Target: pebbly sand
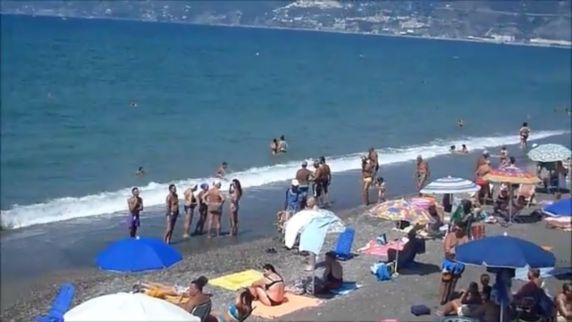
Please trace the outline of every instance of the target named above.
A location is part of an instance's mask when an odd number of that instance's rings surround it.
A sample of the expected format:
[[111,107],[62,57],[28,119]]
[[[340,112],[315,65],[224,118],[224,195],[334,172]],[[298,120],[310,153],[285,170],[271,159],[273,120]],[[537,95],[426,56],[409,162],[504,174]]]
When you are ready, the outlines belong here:
[[[276,238],[266,238],[255,241],[192,254],[184,254],[184,260],[170,269],[158,272],[136,275],[124,275],[102,272],[95,269],[66,272],[53,276],[29,287],[24,296],[13,305],[2,310],[2,321],[28,321],[47,311],[60,283],[68,281],[76,285],[75,305],[90,298],[121,291],[129,291],[137,281],[143,280],[182,285],[201,275],[205,275],[210,279],[230,273],[250,269],[259,269],[263,263],[273,263],[288,285],[303,274],[304,258],[284,248]],[[411,269],[402,269],[399,276],[390,282],[380,283],[370,273],[369,268],[378,258],[362,254],[342,263],[346,281],[357,281],[363,287],[347,295],[327,300],[318,307],[295,312],[279,319],[295,321],[347,321],[351,320],[370,321],[379,321],[383,319],[398,319],[402,321],[436,321],[435,311],[439,308],[437,298],[440,279],[440,265],[442,258],[442,242],[438,240],[428,240],[425,254],[417,255],[417,266]],[[513,224],[505,229],[499,225],[487,224],[486,235],[498,235],[506,231],[509,235],[525,238],[541,245],[552,246],[558,261],[556,266],[571,266],[571,233],[547,229],[542,222],[522,224]],[[390,239],[401,237],[402,233],[390,230],[394,224],[364,215],[366,208],[360,207],[339,215],[344,219],[347,225],[355,228],[357,233],[353,246],[354,251],[379,234],[385,231]],[[209,285],[204,290],[212,295],[214,311],[219,312],[227,307],[233,301],[235,293]],[[481,267],[468,267],[456,288],[465,288],[470,281],[476,281],[485,270]],[[409,311],[412,304],[425,304],[431,308],[433,316],[414,317]],[[551,295],[555,295],[564,281],[552,278],[545,280]],[[318,262],[322,260],[324,251],[332,249],[337,235],[329,235]],[[277,254],[268,254],[264,251],[271,246],[277,250]],[[265,321],[252,315],[250,321]],[[513,287],[519,287],[522,283],[517,280]]]

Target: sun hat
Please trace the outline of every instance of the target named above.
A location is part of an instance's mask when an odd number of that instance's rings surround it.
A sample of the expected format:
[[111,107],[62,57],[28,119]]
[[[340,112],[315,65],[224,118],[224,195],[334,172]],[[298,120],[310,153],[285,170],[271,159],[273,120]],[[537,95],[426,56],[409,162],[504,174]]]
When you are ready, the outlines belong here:
[[291,182],[291,185],[294,186],[299,186],[299,181],[297,179],[293,179]]

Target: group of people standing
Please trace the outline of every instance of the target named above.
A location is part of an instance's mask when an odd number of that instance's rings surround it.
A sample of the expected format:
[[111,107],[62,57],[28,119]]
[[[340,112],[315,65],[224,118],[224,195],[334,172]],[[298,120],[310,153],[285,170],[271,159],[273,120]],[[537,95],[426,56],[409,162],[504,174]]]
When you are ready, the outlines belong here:
[[[216,237],[221,236],[221,219],[223,212],[223,206],[227,198],[221,190],[222,182],[216,179],[210,187],[207,183],[203,183],[199,186],[195,185],[184,191],[183,198],[184,203],[183,208],[185,214],[183,224],[183,239],[189,238],[194,215],[194,211],[198,208],[198,218],[193,235],[201,235],[205,233],[204,228],[206,222],[208,238],[213,237],[213,230]],[[168,188],[169,191],[165,201],[166,211],[165,217],[166,217],[165,229],[163,240],[167,243],[171,243],[173,233],[180,211],[179,198],[175,184],[170,184]],[[238,233],[238,219],[239,203],[243,193],[241,182],[237,179],[233,179],[228,190],[229,208],[230,235],[235,237]],[[135,187],[132,190],[132,195],[128,200],[129,215],[128,219],[129,233],[130,237],[135,237],[140,224],[140,216],[143,209],[143,200],[140,196],[139,188]]]
[[304,208],[310,192],[310,187],[312,190],[312,195],[316,200],[320,207],[327,207],[329,204],[328,192],[332,179],[332,173],[330,168],[326,161],[325,157],[323,156],[313,162],[314,171],[308,169],[308,161],[303,161],[300,169],[297,170],[295,177],[291,182],[291,186],[286,192],[284,210],[291,214],[295,213]]

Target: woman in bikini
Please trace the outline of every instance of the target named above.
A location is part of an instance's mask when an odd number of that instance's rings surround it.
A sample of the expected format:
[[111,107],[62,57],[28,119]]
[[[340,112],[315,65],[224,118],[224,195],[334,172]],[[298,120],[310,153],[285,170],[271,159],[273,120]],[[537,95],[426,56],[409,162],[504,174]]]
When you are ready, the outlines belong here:
[[238,232],[238,220],[239,202],[242,196],[243,191],[241,185],[240,181],[237,179],[233,179],[229,189],[230,203],[230,236],[236,236]]
[[269,306],[275,306],[280,304],[284,301],[285,287],[283,279],[276,271],[273,265],[269,264],[263,265],[264,277],[259,280],[254,282],[249,289],[251,294],[264,305]]
[[186,190],[184,193],[184,206],[185,216],[183,228],[183,239],[189,238],[189,233],[192,223],[193,219],[194,211],[198,203],[195,194],[198,188],[196,184]]

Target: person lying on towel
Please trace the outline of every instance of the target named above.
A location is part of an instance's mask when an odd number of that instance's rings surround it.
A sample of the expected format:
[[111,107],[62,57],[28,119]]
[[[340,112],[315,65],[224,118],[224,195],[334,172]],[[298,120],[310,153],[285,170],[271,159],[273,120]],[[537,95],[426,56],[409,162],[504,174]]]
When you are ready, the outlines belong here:
[[283,279],[276,271],[273,265],[269,264],[264,264],[262,268],[264,277],[257,281],[253,282],[249,290],[254,298],[267,306],[275,306],[280,304],[284,301],[285,287]]

